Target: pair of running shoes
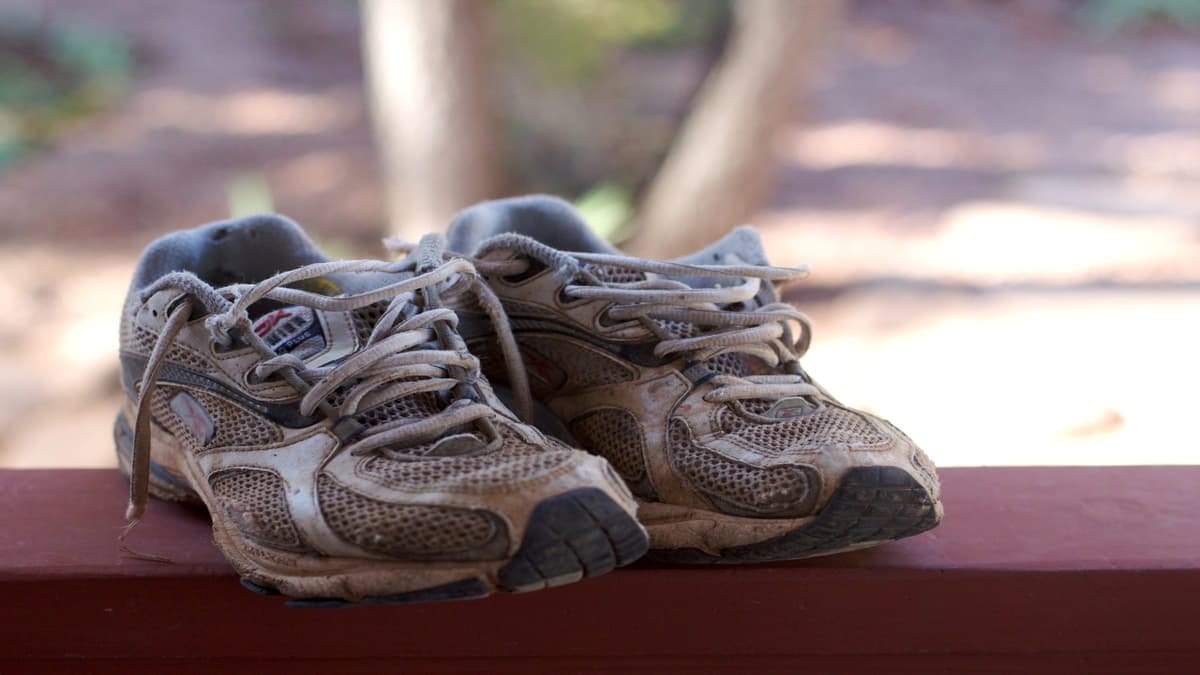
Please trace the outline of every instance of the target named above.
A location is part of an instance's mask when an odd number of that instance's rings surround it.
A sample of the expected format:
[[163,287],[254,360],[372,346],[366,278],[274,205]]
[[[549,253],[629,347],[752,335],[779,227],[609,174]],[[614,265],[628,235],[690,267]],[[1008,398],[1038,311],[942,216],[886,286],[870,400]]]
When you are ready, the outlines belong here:
[[120,355],[126,400],[113,429],[119,462],[131,485],[127,518],[136,525],[150,497],[203,504],[211,514],[216,544],[252,591],[291,596],[300,606],[430,601],[543,589],[602,574],[643,557],[669,563],[754,563],[832,554],[914,535],[936,526],[942,514],[935,467],[910,439],[884,419],[842,406],[800,366],[811,335],[809,319],[778,297],[778,289],[804,270],[769,266],[756,231],[743,227],[686,259],[654,261],[623,256],[592,232],[569,204],[551,197],[525,197],[479,204],[457,215],[445,234],[430,234],[415,245],[393,243],[394,261],[334,261],[322,254],[296,224],[276,215],[230,220],[168,235],[149,245],[138,265],[121,317]]

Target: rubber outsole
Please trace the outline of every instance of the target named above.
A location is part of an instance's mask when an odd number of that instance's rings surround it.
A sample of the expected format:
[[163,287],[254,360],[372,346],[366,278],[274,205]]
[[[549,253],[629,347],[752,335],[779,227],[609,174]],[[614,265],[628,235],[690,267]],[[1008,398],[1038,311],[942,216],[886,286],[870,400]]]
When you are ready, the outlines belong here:
[[851,468],[829,502],[814,520],[797,529],[761,542],[723,549],[716,555],[693,548],[651,550],[644,558],[648,562],[673,564],[736,564],[799,559],[827,555],[912,536],[934,528],[941,521],[941,506],[915,478],[901,468],[884,466]]
[[[398,594],[368,597],[356,602],[349,601],[338,598],[314,598],[290,599],[285,603],[287,607],[318,609],[332,609],[371,605],[386,605],[409,604],[482,598],[490,594],[487,586],[478,579],[470,578],[434,587]],[[242,579],[243,586],[257,593],[270,596],[282,595],[277,590],[260,586],[246,579]]]
[[[640,558],[649,548],[648,538],[637,521],[602,491],[595,488],[584,488],[567,492],[544,500],[535,507],[529,519],[521,545],[511,560],[498,571],[495,590],[518,593],[556,586],[603,574]],[[340,608],[361,605],[385,605],[483,598],[493,590],[480,579],[472,577],[438,586],[399,594],[368,597],[353,601],[337,598],[300,598],[287,601],[288,607],[311,608]],[[242,578],[242,586],[262,595],[281,595],[278,590]]]

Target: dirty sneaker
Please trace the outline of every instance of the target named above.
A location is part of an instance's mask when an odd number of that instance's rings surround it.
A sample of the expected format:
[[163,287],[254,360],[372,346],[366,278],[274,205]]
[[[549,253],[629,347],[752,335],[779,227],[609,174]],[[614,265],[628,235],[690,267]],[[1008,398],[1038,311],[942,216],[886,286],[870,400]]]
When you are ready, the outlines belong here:
[[566,446],[519,421],[497,400],[456,330],[457,316],[438,299],[445,293],[465,294],[480,286],[469,261],[443,259],[440,237],[428,237],[411,257],[398,262],[327,260],[291,220],[261,215],[167,235],[150,245],[139,263],[121,318],[122,385],[129,396],[114,425],[119,463],[132,482],[127,516],[134,525],[145,511],[147,496],[203,503],[211,513],[215,542],[253,591],[297,597],[302,605],[336,605],[348,602],[406,602],[478,597],[494,591],[526,592],[601,574],[638,558],[647,548],[646,535],[633,516],[636,502],[605,460]]
[[[757,232],[743,227],[695,255],[669,263],[624,257],[593,234],[568,203],[548,197],[528,197],[481,204],[459,214],[448,230],[450,249],[471,256],[506,310],[526,365],[534,397],[545,406],[534,419],[543,429],[609,459],[639,500],[639,518],[651,535],[652,558],[675,562],[730,563],[802,558],[861,548],[933,529],[940,520],[939,486],[932,463],[911,440],[886,420],[844,406],[813,381],[799,364],[810,340],[810,321],[793,307],[779,302],[775,285],[798,278],[804,270],[768,266]],[[499,389],[505,377],[490,336],[468,339]],[[489,322],[473,320],[463,331],[479,333]]]

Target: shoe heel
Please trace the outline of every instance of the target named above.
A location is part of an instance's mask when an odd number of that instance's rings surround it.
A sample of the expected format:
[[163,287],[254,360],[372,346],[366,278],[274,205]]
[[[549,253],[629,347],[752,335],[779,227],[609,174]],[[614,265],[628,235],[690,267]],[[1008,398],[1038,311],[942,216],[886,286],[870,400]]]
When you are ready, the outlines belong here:
[[[149,493],[156,498],[171,501],[201,504],[202,501],[198,494],[187,484],[186,480],[176,476],[161,465],[151,460],[150,467]],[[121,473],[128,479],[131,472],[133,452],[133,430],[126,418],[124,412],[118,412],[114,424],[113,435],[118,464]]]

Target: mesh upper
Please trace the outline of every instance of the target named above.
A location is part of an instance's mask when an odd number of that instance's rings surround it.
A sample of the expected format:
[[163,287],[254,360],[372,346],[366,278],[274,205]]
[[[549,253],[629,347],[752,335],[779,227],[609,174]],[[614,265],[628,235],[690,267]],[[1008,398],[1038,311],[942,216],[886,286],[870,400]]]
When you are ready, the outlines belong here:
[[[278,428],[264,419],[221,397],[203,391],[159,385],[151,401],[153,417],[177,436],[188,439],[198,450],[228,447],[262,446],[282,441],[282,435]],[[212,420],[214,431],[212,438],[201,447],[200,440],[195,438],[170,407],[170,400],[180,391],[185,391],[202,405]]]
[[637,418],[628,410],[608,408],[588,413],[572,421],[570,427],[571,433],[593,452],[606,458],[624,479],[635,482],[645,474],[644,455],[644,437],[642,427]]
[[426,417],[440,410],[444,405],[433,392],[424,392],[389,401],[364,411],[359,412],[355,417],[363,426],[370,427],[400,418],[421,418]]
[[815,452],[828,446],[839,445],[847,446],[851,449],[880,449],[889,446],[893,439],[873,424],[861,413],[831,404],[827,404],[817,412],[800,417],[767,422],[756,421],[736,413],[732,407],[727,406],[719,415],[719,422],[723,431],[733,437],[754,445],[767,454],[778,455],[795,452]]
[[567,386],[582,388],[614,384],[632,381],[636,378],[635,372],[614,358],[595,351],[571,344],[561,339],[542,336],[521,336],[520,345],[523,350],[531,349],[549,361],[558,365],[564,369],[567,375]]
[[814,495],[809,493],[818,486],[809,484],[808,473],[791,466],[758,468],[728,459],[694,443],[684,423],[674,418],[670,423],[668,436],[671,448],[671,458],[676,470],[690,482],[698,491],[754,512],[773,513],[792,509]]
[[396,558],[435,558],[479,548],[487,544],[497,532],[494,521],[479,511],[450,507],[398,504],[371,499],[345,487],[324,473],[318,479],[317,487],[322,513],[330,527],[343,539],[365,550]]
[[761,415],[765,415],[776,402],[768,399],[748,399],[740,401],[742,409],[752,414]]
[[282,435],[277,428],[260,417],[247,411],[240,406],[231,403],[217,396],[203,392],[190,392],[207,411],[213,420],[215,431],[213,438],[207,444],[209,448],[232,446],[258,446],[271,444],[282,440]]
[[[206,357],[177,343],[170,346],[165,357],[170,361],[199,372],[210,372],[214,369]],[[129,341],[122,343],[125,349],[144,356],[149,356],[153,350],[157,337],[152,333],[140,327],[133,327]]]
[[151,399],[151,411],[153,419],[164,427],[176,437],[184,442],[194,451],[201,451],[200,439],[195,438],[170,407],[170,400],[180,391],[184,390],[180,388],[160,385],[154,392]]
[[287,504],[284,485],[280,477],[270,471],[253,469],[233,469],[214,473],[209,479],[213,493],[229,518],[243,534],[261,543],[279,548],[296,550],[303,547],[298,534],[292,523],[292,518]]
[[600,280],[605,283],[619,284],[624,283],[631,283],[645,280],[646,276],[642,272],[617,266],[593,264],[587,264],[583,267],[594,275]]
[[498,427],[504,439],[502,447],[485,455],[454,457],[433,457],[420,459],[394,458],[384,454],[368,458],[358,467],[360,473],[402,490],[422,490],[467,493],[482,493],[512,490],[521,483],[542,477],[569,461],[575,452],[561,446],[557,449],[545,449],[525,442],[505,424]]
[[389,304],[389,301],[382,301],[354,310],[351,314],[351,318],[356,335],[360,344],[364,344],[371,334],[376,324],[385,312]]

